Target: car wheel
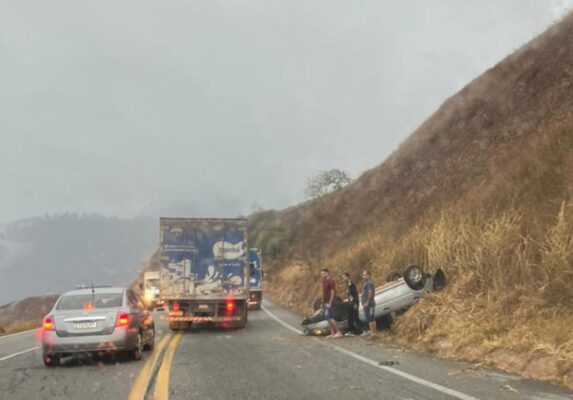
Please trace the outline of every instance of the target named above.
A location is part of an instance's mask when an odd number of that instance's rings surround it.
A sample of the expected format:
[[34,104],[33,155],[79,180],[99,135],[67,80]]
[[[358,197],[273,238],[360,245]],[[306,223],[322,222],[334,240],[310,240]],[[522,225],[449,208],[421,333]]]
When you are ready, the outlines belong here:
[[377,329],[382,330],[387,330],[391,329],[393,319],[392,315],[388,314],[382,316],[377,319],[376,320]]
[[402,279],[402,274],[396,271],[392,271],[387,275],[386,280],[387,282],[391,282],[399,280],[401,277]]
[[135,360],[139,360],[142,358],[143,350],[143,340],[141,332],[138,332],[135,346],[132,352],[132,358]]
[[144,346],[144,350],[150,351],[154,350],[155,344],[155,330],[153,326],[151,337],[148,343]]
[[419,266],[415,265],[409,265],[405,270],[403,275],[406,282],[409,287],[414,290],[420,290],[425,287],[427,279],[426,275]]
[[49,367],[56,366],[60,364],[60,361],[59,357],[56,356],[51,354],[45,353],[43,355],[43,359],[44,365]]

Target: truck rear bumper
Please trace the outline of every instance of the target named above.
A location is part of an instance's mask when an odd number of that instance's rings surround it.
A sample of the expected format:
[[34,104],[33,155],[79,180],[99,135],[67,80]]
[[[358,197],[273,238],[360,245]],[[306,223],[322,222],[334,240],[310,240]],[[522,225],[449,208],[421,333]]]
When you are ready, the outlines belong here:
[[169,316],[165,318],[168,322],[181,322],[204,323],[215,323],[230,322],[239,321],[243,318],[240,316],[219,317],[211,316]]

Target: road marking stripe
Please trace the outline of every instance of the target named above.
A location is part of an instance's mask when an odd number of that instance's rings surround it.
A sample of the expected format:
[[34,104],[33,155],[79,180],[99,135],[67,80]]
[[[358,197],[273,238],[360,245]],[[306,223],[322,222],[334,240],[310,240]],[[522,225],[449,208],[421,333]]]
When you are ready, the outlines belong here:
[[263,305],[262,307],[261,305],[262,310],[264,311],[272,318],[277,322],[286,328],[298,334],[303,334],[303,331],[293,327],[287,323],[278,318],[278,317],[271,312]]
[[167,334],[162,339],[158,345],[155,348],[150,358],[149,357],[141,369],[132,387],[128,396],[128,400],[144,400],[146,394],[155,368],[164,348],[172,337],[172,334]]
[[[318,339],[317,342],[324,345],[332,348],[344,354],[354,358],[367,364],[409,380],[443,393],[462,400],[478,400],[477,398],[468,395],[435,383],[426,380],[391,367],[378,365],[378,363],[368,358],[355,353],[331,343],[327,343]],[[296,333],[300,334],[304,333],[302,331],[289,325],[267,309],[264,305],[262,309],[272,318],[277,322],[286,328]]]
[[0,361],[2,361],[10,359],[19,355],[27,353],[37,349],[39,347],[33,347],[28,349],[0,358]]
[[168,400],[169,396],[169,387],[170,373],[172,361],[174,356],[175,350],[180,341],[182,337],[181,333],[177,333],[174,338],[170,343],[160,367],[156,380],[153,398],[155,400]]
[[32,332],[38,330],[38,328],[33,328],[35,329],[32,329],[15,333],[4,335],[0,336],[0,340],[10,337],[18,336],[23,334]]

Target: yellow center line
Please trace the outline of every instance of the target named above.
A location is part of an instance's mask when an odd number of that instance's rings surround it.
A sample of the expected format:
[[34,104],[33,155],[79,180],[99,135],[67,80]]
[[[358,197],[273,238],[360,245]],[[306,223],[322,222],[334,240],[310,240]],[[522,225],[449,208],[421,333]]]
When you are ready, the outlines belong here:
[[162,339],[158,345],[155,348],[151,356],[147,360],[141,369],[132,387],[128,396],[128,400],[144,400],[145,396],[153,374],[154,368],[164,348],[173,336],[171,334],[167,334]]
[[169,396],[169,385],[170,373],[171,365],[176,348],[178,344],[182,337],[181,332],[174,335],[174,339],[170,342],[158,373],[156,380],[154,393],[153,398],[155,400],[168,400]]

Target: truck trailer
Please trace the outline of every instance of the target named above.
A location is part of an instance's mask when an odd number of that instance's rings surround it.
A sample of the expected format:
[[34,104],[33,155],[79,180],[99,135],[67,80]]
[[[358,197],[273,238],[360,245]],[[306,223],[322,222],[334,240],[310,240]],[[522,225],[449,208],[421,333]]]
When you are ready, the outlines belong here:
[[168,311],[167,319],[171,330],[185,329],[195,325],[210,325],[222,328],[245,328],[247,321],[247,305],[249,298],[247,232],[247,219],[166,218],[160,218],[161,286],[161,297]]

